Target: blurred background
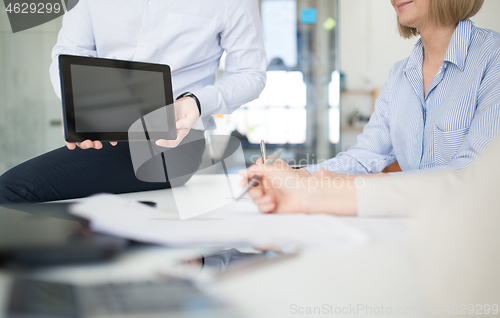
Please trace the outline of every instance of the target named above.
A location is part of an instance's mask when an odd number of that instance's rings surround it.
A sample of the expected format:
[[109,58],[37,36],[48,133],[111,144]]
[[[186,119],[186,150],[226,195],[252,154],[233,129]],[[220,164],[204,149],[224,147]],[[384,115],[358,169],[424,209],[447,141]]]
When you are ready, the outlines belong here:
[[[258,143],[264,138],[270,147],[285,147],[284,159],[305,160],[309,163],[332,157],[337,153],[353,146],[372,112],[375,100],[388,75],[391,65],[409,55],[417,39],[403,40],[397,32],[396,15],[389,0],[260,0],[262,23],[269,63],[267,86],[260,98],[242,107],[230,115],[216,115],[217,129],[212,134],[233,134],[242,140],[248,162],[254,154],[259,154]],[[0,10],[0,173],[28,159],[64,145],[61,129],[61,103],[53,91],[49,78],[50,52],[56,41],[62,17],[35,28],[13,34],[5,12]],[[477,26],[500,31],[500,0],[485,0],[484,9],[473,19]],[[223,59],[218,76],[225,76]]]

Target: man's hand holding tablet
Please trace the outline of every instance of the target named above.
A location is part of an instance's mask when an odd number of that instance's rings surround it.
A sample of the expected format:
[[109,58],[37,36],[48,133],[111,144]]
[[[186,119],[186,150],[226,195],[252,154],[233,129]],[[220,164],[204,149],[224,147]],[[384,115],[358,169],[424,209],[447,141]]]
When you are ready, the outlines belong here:
[[[102,141],[97,141],[85,140],[85,141],[77,143],[67,142],[66,140],[66,147],[70,150],[75,150],[77,146],[82,149],[101,149],[103,146],[101,142]],[[110,142],[111,146],[116,146],[118,142]]]
[[161,139],[156,141],[156,145],[163,147],[170,148],[174,148],[178,146],[187,135],[200,117],[200,111],[196,100],[192,97],[185,96],[179,99],[174,102],[175,116],[176,121],[177,137],[175,140],[169,140]]
[[[196,100],[191,97],[184,97],[177,100],[174,103],[176,121],[177,137],[175,140],[169,140],[161,139],[156,141],[156,145],[168,148],[174,148],[178,146],[187,135],[198,119],[200,115]],[[86,141],[74,143],[66,141],[66,147],[71,150],[73,150],[77,147],[84,149],[102,149],[103,145],[100,141],[84,140]],[[117,145],[117,141],[112,141],[109,143],[113,146]]]
[[[148,133],[146,126],[150,128],[148,122],[153,116],[156,120],[155,125],[149,133],[148,140],[153,132],[155,139],[170,140],[168,147],[176,147],[198,120],[200,113],[196,97],[188,93],[190,97],[180,99],[174,103],[171,80],[171,73],[169,65],[109,59],[66,55],[59,55],[59,62],[63,108],[64,130],[67,148],[72,150],[78,147],[82,149],[103,149],[103,141],[109,141],[112,146],[116,146],[118,141],[139,140],[144,139]],[[132,127],[137,121],[142,122],[143,130],[131,132]],[[176,135],[179,129],[180,136]],[[176,116],[175,111],[179,112]]]

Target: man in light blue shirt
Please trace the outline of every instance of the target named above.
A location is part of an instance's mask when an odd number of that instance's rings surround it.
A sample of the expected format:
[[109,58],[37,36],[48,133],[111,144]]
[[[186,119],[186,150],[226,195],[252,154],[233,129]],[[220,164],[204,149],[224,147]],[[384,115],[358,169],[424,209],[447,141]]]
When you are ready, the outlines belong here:
[[[57,56],[66,54],[167,64],[171,67],[174,96],[189,94],[175,103],[178,133],[178,141],[158,141],[157,146],[176,147],[186,135],[198,139],[203,138],[203,130],[215,128],[212,114],[229,114],[242,105],[258,97],[265,86],[267,65],[257,0],[148,0],[144,1],[120,0],[80,0],[77,5],[63,16],[63,25],[52,53],[53,62],[50,68],[50,74],[56,95],[61,96]],[[128,143],[120,143],[115,147],[88,140],[78,144],[66,143],[70,150],[62,148],[33,159],[7,172],[0,177],[0,203],[30,201],[35,202],[82,197],[98,192],[119,193],[157,189],[169,187],[169,183],[153,183],[141,182],[135,177],[130,158]],[[175,161],[184,162],[197,166],[201,160],[204,144],[193,150],[197,156],[177,150]],[[224,52],[226,53],[225,68],[228,75],[216,82],[215,75]]]

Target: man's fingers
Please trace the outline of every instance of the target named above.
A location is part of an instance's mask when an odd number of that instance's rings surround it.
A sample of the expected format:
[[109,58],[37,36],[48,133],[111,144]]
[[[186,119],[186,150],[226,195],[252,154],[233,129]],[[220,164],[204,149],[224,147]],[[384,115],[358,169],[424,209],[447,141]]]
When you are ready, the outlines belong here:
[[102,149],[103,146],[101,142],[99,141],[94,141],[94,143],[93,148],[98,149]]
[[92,148],[94,147],[94,143],[90,140],[85,140],[85,141],[78,143],[77,142],[77,146],[81,148],[82,149],[87,149]]
[[85,141],[78,143],[75,144],[82,149],[102,149],[103,147],[102,143],[100,141],[96,141],[86,140]]
[[[191,129],[193,125],[192,120],[185,119],[181,119],[176,122],[176,129],[180,130],[181,129]],[[195,118],[194,120],[196,120]]]
[[168,148],[173,148],[177,147],[183,138],[179,138],[179,137],[175,140],[169,140],[161,139],[156,141],[155,144],[158,146]]
[[[66,145],[68,149],[73,150],[77,147],[81,148],[82,149],[102,149],[103,145],[101,141],[98,141],[86,140],[82,142],[74,143],[66,142]],[[111,146],[115,146],[119,143],[117,142],[110,142]]]
[[161,147],[168,148],[174,148],[178,145],[177,140],[168,140],[160,139],[155,142],[156,145]]
[[161,139],[156,141],[155,144],[158,146],[168,148],[174,148],[178,146],[187,134],[185,133],[180,133],[178,130],[178,134],[176,139],[174,140],[169,140]]
[[178,146],[181,142],[187,135],[189,133],[189,129],[182,129],[177,131],[177,138],[174,140],[170,140],[160,139],[155,142],[156,145],[161,147],[170,148],[174,148]]
[[76,143],[66,142],[66,146],[69,150],[73,150],[76,149],[77,146]]

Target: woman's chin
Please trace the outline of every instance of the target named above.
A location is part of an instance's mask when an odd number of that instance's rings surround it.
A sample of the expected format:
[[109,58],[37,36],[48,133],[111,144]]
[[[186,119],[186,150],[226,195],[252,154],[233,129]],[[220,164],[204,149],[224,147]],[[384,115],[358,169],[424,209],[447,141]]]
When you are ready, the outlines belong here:
[[417,27],[419,23],[417,22],[415,18],[407,15],[401,15],[397,18],[399,18],[399,23],[404,26],[406,27],[413,28],[419,28]]

